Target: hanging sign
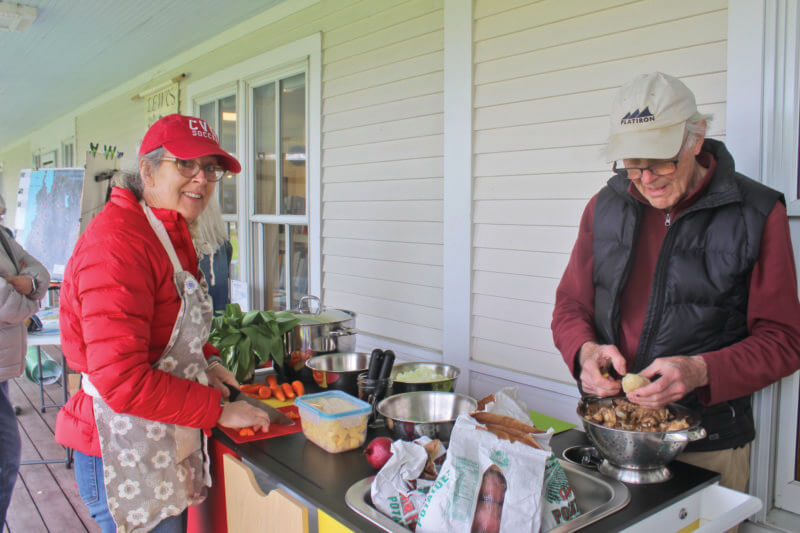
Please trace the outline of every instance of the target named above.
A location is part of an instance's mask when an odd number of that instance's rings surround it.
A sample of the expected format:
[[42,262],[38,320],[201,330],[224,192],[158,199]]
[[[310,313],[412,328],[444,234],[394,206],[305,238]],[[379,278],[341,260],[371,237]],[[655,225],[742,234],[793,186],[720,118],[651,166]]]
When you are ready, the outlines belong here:
[[151,92],[146,92],[141,95],[145,100],[145,115],[146,129],[162,117],[171,114],[179,112],[179,83],[175,82],[165,87],[156,89]]

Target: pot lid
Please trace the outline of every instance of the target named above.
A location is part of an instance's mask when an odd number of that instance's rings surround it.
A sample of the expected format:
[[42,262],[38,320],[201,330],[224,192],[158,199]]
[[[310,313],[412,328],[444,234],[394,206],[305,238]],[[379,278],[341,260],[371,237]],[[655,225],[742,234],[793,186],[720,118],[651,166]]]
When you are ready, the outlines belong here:
[[323,324],[347,321],[353,318],[352,313],[345,310],[330,308],[323,308],[319,314],[311,313],[304,310],[293,310],[290,312],[300,319],[300,325]]
[[308,295],[301,298],[299,304],[299,309],[293,309],[290,312],[300,319],[300,325],[323,324],[341,322],[349,320],[353,318],[353,313],[349,311],[333,308],[328,308],[322,305],[319,297]]

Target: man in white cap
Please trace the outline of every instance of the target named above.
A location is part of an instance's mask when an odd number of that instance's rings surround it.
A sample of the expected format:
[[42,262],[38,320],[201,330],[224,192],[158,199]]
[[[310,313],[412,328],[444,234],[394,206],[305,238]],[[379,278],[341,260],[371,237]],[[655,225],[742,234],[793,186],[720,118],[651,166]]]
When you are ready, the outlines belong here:
[[690,443],[679,459],[722,473],[720,484],[744,492],[749,478],[749,445],[755,434],[750,394],[800,369],[800,304],[785,204],[781,194],[734,171],[734,160],[722,142],[705,138],[709,116],[698,113],[694,95],[680,80],[662,73],[639,75],[620,89],[612,105],[608,159],[615,174],[588,204],[581,219],[577,241],[557,291],[552,326],[555,343],[584,393],[605,397],[622,394],[620,377],[631,371],[654,381],[627,394],[628,400],[646,407],[660,407],[676,401],[700,413],[708,438]]

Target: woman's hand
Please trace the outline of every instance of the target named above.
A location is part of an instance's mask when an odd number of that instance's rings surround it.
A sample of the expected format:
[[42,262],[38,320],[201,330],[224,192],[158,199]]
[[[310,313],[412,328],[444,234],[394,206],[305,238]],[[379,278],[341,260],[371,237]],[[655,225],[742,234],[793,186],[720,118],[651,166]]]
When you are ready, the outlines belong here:
[[592,342],[586,342],[581,347],[579,357],[581,368],[580,378],[583,391],[585,393],[603,397],[615,396],[621,393],[621,381],[608,376],[606,369],[612,364],[618,375],[622,376],[626,374],[626,361],[615,345],[602,345]]
[[33,286],[31,278],[27,276],[21,276],[9,276],[4,278],[17,292],[23,295],[29,295],[33,290]]
[[258,427],[263,432],[269,431],[270,421],[267,413],[243,401],[237,401],[223,405],[222,413],[216,424],[231,428],[251,427],[252,426]]
[[206,369],[206,373],[208,380],[209,386],[221,391],[223,398],[228,399],[231,393],[225,385],[226,383],[237,389],[240,388],[234,374],[231,372],[221,364],[217,363],[218,364],[213,364]]

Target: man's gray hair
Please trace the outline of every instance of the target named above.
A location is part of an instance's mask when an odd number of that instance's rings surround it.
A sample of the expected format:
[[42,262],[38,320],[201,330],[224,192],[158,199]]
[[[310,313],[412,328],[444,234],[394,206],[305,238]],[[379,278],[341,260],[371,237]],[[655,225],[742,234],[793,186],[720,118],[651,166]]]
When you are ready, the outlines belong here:
[[[143,198],[144,182],[137,168],[135,171],[129,170],[121,170],[116,172],[112,177],[112,185],[126,189],[132,192],[138,201]],[[145,160],[153,167],[157,167],[167,151],[163,146],[138,157],[138,162]]]

